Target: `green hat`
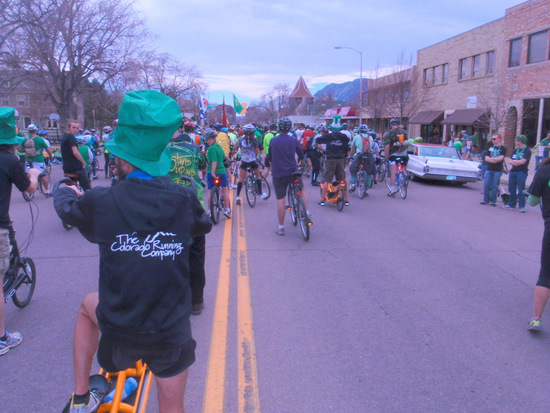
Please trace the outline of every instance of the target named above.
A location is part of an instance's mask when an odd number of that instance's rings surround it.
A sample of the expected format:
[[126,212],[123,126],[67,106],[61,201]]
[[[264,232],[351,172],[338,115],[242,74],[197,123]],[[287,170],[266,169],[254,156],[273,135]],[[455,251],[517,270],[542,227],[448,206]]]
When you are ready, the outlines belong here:
[[331,125],[329,125],[329,128],[334,131],[339,131],[341,130],[343,126],[341,123],[341,116],[337,115],[336,115],[334,116],[333,117],[333,121]]
[[6,145],[19,144],[23,143],[26,139],[21,138],[16,135],[15,117],[15,110],[10,107],[0,107],[0,145]]
[[118,124],[114,134],[114,138],[105,144],[107,150],[111,153],[152,176],[159,176],[168,174],[172,163],[170,150],[167,145],[181,124],[183,116],[177,102],[171,98],[157,91],[151,90],[142,90],[127,93],[124,97],[120,106]]
[[526,144],[527,140],[526,136],[522,135],[518,135],[515,139],[516,139],[521,142],[521,143]]

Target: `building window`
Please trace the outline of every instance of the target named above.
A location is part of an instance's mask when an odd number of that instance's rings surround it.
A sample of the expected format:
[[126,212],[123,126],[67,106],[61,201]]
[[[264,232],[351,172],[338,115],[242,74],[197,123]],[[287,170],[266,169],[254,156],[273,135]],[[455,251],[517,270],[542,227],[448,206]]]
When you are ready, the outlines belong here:
[[481,70],[480,72],[481,60],[481,55],[476,55],[472,57],[472,77],[476,77],[480,76]]
[[9,96],[2,96],[1,103],[2,106],[10,106],[10,100]]
[[29,96],[27,95],[17,95],[17,106],[22,107],[27,107],[29,104]]
[[543,61],[547,60],[548,36],[548,31],[546,30],[541,32],[535,33],[529,36],[529,45],[527,63],[534,63]]
[[441,67],[437,66],[433,68],[433,84],[438,84],[439,82],[439,74],[440,68]]
[[448,64],[443,64],[442,67],[442,83],[447,83],[448,79]]
[[429,83],[429,73],[430,69],[424,69],[423,72],[423,81],[424,85],[428,85]]
[[459,69],[458,76],[459,80],[464,79],[466,78],[467,74],[467,58],[463,59],[460,59],[459,62]]
[[522,40],[520,37],[519,39],[515,39],[510,41],[509,67],[515,67],[520,65],[521,52]]
[[28,127],[32,122],[32,121],[30,117],[24,117],[24,128],[27,129]]
[[489,51],[491,52],[487,52],[486,57],[486,73],[487,75],[495,73],[494,72],[495,56],[495,52],[493,51]]
[[57,129],[58,125],[57,121],[53,121],[48,118],[46,124],[47,122],[48,128],[49,129]]

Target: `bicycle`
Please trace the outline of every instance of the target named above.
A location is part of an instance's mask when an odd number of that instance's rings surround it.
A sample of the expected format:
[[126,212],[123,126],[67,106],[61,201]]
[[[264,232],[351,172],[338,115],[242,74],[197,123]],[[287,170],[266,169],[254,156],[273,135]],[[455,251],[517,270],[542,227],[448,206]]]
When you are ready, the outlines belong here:
[[221,181],[219,177],[214,179],[214,185],[211,190],[210,195],[210,205],[209,205],[211,213],[211,220],[215,226],[219,221],[220,211],[224,210],[224,200],[223,195],[221,189]]
[[301,194],[302,189],[301,172],[298,171],[292,174],[293,179],[289,185],[287,193],[288,203],[288,207],[293,225],[296,226],[299,222],[302,235],[307,242],[310,237],[310,227],[312,223],[307,212],[306,207]]
[[4,302],[7,302],[11,297],[13,302],[17,307],[22,308],[28,305],[33,295],[36,283],[36,270],[34,262],[30,257],[21,257],[18,245],[15,236],[15,231],[13,228],[13,222],[10,222],[9,229],[9,238],[11,247],[9,267],[6,273],[3,277],[3,290]]
[[[345,203],[345,194],[346,180],[336,181],[332,183],[329,182],[328,185],[326,197],[325,202],[332,203],[336,203],[339,211],[343,210]],[[323,196],[323,192],[322,188],[320,189],[321,199]]]
[[384,181],[386,177],[386,162],[384,156],[377,156],[375,160],[376,168],[376,172],[377,180],[380,182]]
[[366,157],[362,157],[359,165],[359,169],[357,173],[357,188],[360,199],[363,199],[366,195],[368,189],[372,188],[373,184],[374,178],[372,174],[367,173],[366,167],[367,159]]
[[[408,190],[408,182],[409,180],[404,171],[404,160],[401,156],[395,157],[396,169],[396,185],[402,199],[406,199]],[[392,190],[389,177],[390,177],[390,169],[388,164],[387,169],[387,176],[386,183],[388,190]]]
[[[135,368],[130,368],[126,370],[114,373],[109,373],[101,369],[99,374],[92,375],[89,379],[89,388],[99,400],[99,406],[93,411],[97,413],[114,413],[123,412],[144,413],[146,408],[152,380],[153,374],[146,364],[141,361],[137,361]],[[126,381],[132,377],[137,383],[137,388],[123,399]],[[68,413],[70,409],[70,399],[68,403],[64,408],[63,413]],[[105,402],[106,397],[110,400]]]
[[247,201],[252,209],[255,205],[257,196],[263,195],[265,193],[264,200],[266,200],[269,198],[271,191],[270,187],[266,179],[260,174],[260,181],[262,186],[262,190],[266,189],[266,192],[263,192],[262,194],[258,193],[257,180],[258,179],[255,175],[255,171],[250,168],[247,168],[247,175],[243,183],[245,191]]
[[[47,162],[49,163],[45,165],[44,172],[40,173],[38,177],[38,185],[37,190],[43,195],[47,197],[51,196],[51,194],[46,194],[42,180],[45,176],[48,182],[48,188],[51,184],[51,162]],[[22,195],[25,201],[30,202],[34,197],[34,193],[29,193],[23,190]],[[25,167],[27,171],[33,167],[33,162],[27,159]]]

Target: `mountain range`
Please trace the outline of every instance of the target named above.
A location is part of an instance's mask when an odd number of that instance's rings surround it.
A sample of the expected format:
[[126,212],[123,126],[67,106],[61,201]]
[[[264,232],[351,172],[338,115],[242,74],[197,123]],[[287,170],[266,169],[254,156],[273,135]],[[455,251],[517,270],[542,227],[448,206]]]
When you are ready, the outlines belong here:
[[[355,80],[339,84],[333,83],[327,85],[315,93],[314,96],[317,99],[321,99],[329,97],[337,101],[340,101],[357,104],[359,101],[359,89],[360,79],[355,79]],[[368,83],[368,79],[363,78],[363,93],[367,90]]]

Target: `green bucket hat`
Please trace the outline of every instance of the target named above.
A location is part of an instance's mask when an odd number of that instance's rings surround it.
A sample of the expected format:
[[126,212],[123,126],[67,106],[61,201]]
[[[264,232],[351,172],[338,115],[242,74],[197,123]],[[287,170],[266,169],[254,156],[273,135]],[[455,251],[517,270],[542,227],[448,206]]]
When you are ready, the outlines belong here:
[[142,90],[127,93],[123,99],[119,111],[119,120],[114,134],[114,138],[105,144],[107,150],[111,153],[152,176],[160,176],[168,174],[171,166],[171,153],[167,145],[181,124],[183,116],[177,102],[171,98],[157,91],[151,90]]
[[527,138],[523,135],[519,135],[514,139],[516,139],[522,143],[525,144],[527,143]]
[[0,145],[4,145],[21,144],[25,141],[25,138],[18,137],[16,134],[15,117],[15,110],[10,107],[0,107]]

